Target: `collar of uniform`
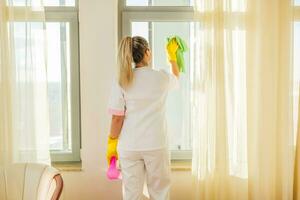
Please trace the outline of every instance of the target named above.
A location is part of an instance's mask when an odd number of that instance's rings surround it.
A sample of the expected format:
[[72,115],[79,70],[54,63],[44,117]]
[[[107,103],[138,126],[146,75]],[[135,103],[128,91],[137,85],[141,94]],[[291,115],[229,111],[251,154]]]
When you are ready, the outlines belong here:
[[133,68],[136,70],[145,69],[152,69],[152,68],[148,66],[145,66],[141,67],[137,67]]

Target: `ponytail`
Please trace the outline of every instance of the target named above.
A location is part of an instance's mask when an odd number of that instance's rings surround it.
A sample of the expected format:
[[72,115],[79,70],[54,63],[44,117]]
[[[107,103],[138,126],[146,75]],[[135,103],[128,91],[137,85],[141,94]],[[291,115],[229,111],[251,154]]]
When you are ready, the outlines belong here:
[[123,38],[120,44],[118,52],[118,59],[119,79],[119,85],[124,89],[128,87],[132,83],[133,79],[133,75],[132,64],[133,60],[132,53],[132,38],[128,36],[124,38]]
[[119,85],[124,89],[125,89],[129,86],[130,86],[133,80],[133,74],[132,63],[139,64],[137,63],[143,62],[143,60],[145,53],[149,48],[149,45],[147,41],[143,37],[137,36],[132,37],[128,36],[121,40],[119,47],[118,56],[119,79]]

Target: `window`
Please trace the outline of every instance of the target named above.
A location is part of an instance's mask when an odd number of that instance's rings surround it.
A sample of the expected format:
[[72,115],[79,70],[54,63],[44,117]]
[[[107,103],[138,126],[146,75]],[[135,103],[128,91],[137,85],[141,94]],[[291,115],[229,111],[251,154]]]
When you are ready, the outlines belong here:
[[[16,46],[15,50],[17,70],[21,70],[25,65],[21,61],[25,59],[17,59],[25,56],[25,46],[26,42],[24,37],[26,26],[31,26],[32,41],[32,45],[40,45],[40,49],[44,48],[43,41],[39,41],[43,36],[43,26],[45,26],[46,34],[47,68],[48,94],[50,125],[50,140],[51,160],[55,162],[64,161],[80,161],[80,118],[79,95],[79,84],[78,29],[78,21],[77,0],[44,0],[46,23],[40,22],[34,19],[30,23],[30,17],[28,23],[28,16],[24,17],[23,22],[21,17],[16,21],[9,22],[13,31],[13,35]],[[15,0],[10,3],[14,6],[18,6],[20,10],[28,2],[24,0]],[[37,1],[37,5],[41,1]],[[31,4],[34,6],[34,2]]]
[[[169,66],[165,49],[166,38],[173,35],[178,35],[186,41],[190,49],[185,55],[186,71],[180,78],[180,89],[175,91],[170,94],[167,100],[167,116],[169,135],[169,147],[171,151],[171,156],[173,160],[191,159],[191,149],[192,151],[190,124],[190,82],[189,71],[191,63],[191,54],[193,51],[193,43],[195,42],[192,30],[197,22],[193,22],[193,8],[189,7],[192,1],[185,0],[177,1],[140,1],[126,0],[126,6],[122,10],[123,21],[122,28],[122,35],[141,36],[148,40],[152,50],[153,57],[151,63],[154,69],[164,69],[169,70]],[[183,7],[178,8],[180,13],[169,13],[161,11],[157,12],[157,10],[154,12],[148,10],[146,14],[145,13],[146,6],[153,6],[153,9],[159,6],[164,6],[164,11],[172,10],[171,6],[184,6],[186,10],[182,10]],[[133,9],[129,6],[140,6]],[[129,11],[126,9],[132,9]]]
[[[205,42],[202,38],[203,31],[195,32],[195,30],[201,29],[201,21],[195,21],[194,14],[193,1],[184,0],[178,1],[145,1],[123,0],[125,5],[121,5],[122,15],[122,35],[140,35],[146,38],[151,45],[153,57],[152,64],[154,68],[161,68],[168,69],[168,65],[164,48],[166,37],[173,35],[178,35],[188,42],[189,50],[185,55],[187,69],[186,73],[181,75],[180,80],[180,90],[172,92],[168,98],[167,103],[167,116],[170,139],[169,140],[172,160],[183,159],[191,159],[192,143],[191,127],[192,105],[192,99],[193,93],[192,86],[193,84],[194,62],[199,62],[198,58],[194,57],[194,52],[202,55],[199,43]],[[229,159],[230,174],[245,178],[247,175],[247,148],[246,105],[246,67],[245,58],[246,54],[245,49],[246,35],[241,22],[244,16],[246,8],[246,0],[238,0],[223,7],[225,12],[232,12],[232,16],[237,18],[235,27],[227,27],[224,31],[224,37],[230,37],[235,38],[228,48],[232,50],[233,59],[224,62],[233,62],[230,66],[235,69],[224,69],[229,71],[231,70],[235,72],[233,82],[227,82],[227,87],[234,91],[231,95],[227,97],[228,118],[231,119],[227,129],[228,133]],[[243,152],[236,151],[243,148]],[[237,144],[237,140],[242,142]],[[239,104],[232,102],[240,102]]]

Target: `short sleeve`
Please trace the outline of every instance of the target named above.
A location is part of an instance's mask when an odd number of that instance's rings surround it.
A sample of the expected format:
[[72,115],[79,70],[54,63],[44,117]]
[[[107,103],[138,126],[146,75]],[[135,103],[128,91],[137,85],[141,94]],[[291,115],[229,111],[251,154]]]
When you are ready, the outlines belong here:
[[115,115],[121,116],[125,115],[125,103],[124,94],[122,89],[117,82],[114,82],[112,87],[110,96],[109,100],[108,111],[110,114]]
[[165,70],[160,70],[160,71],[164,76],[167,80],[168,84],[167,82],[167,86],[168,90],[178,89],[179,87],[179,81],[177,77],[173,74],[168,72]]

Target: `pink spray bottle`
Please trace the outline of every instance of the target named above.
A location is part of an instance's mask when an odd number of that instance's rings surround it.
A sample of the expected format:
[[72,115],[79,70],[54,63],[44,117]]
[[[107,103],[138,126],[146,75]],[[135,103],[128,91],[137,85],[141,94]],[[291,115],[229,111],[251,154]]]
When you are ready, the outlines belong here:
[[120,172],[117,168],[117,160],[115,156],[113,156],[112,158],[111,156],[110,164],[106,174],[108,178],[108,179],[113,180],[119,179],[121,178],[120,176]]

